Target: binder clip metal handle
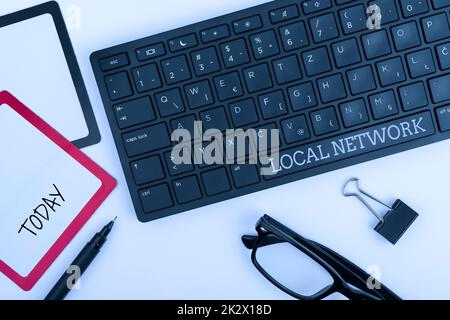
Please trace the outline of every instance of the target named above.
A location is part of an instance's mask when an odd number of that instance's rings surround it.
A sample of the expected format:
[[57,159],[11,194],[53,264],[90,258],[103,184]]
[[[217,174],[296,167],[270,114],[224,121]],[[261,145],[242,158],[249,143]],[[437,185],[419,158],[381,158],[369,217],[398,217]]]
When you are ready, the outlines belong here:
[[[371,212],[380,222],[384,222],[384,216],[380,216],[379,214],[369,203],[362,195],[363,195],[375,201],[388,209],[392,209],[392,207],[388,205],[383,202],[362,189],[359,182],[360,182],[359,178],[352,178],[347,181],[343,187],[342,192],[344,196],[349,197],[355,197],[359,199]],[[350,192],[349,188],[351,184],[354,184],[355,188],[358,192]]]
[[[343,185],[342,194],[347,197],[355,197],[361,201],[379,221],[379,222],[375,228],[376,231],[394,245],[398,241],[418,216],[416,212],[399,199],[396,200],[392,206],[388,205],[362,189],[360,186],[358,178],[352,178]],[[369,204],[365,197],[369,198],[387,208],[388,210],[386,214],[382,216]],[[353,183],[355,191],[350,191],[350,187]]]

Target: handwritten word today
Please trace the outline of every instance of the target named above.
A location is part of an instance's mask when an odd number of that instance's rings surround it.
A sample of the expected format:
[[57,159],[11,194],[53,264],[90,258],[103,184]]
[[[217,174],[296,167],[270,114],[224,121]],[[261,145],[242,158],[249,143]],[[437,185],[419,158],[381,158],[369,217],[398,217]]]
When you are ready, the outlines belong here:
[[37,236],[39,231],[41,231],[44,227],[44,222],[49,222],[51,218],[50,215],[51,212],[55,213],[57,208],[60,207],[65,200],[62,194],[59,190],[55,184],[53,184],[54,190],[55,188],[55,193],[49,193],[48,198],[44,197],[42,199],[42,203],[33,209],[33,213],[27,217],[23,223],[20,227],[18,234],[24,233],[28,234],[30,233],[35,236]]

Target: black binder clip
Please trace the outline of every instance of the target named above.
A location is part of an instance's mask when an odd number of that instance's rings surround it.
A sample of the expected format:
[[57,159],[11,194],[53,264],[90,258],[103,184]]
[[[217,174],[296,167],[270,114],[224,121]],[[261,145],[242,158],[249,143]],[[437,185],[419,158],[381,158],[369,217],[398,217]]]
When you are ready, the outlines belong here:
[[[397,199],[391,207],[364,191],[360,187],[358,178],[353,178],[348,181],[345,184],[342,191],[343,195],[347,197],[356,197],[368,208],[379,221],[375,228],[376,231],[390,242],[395,245],[397,242],[408,229],[418,216],[416,212],[399,199]],[[390,210],[383,216],[380,216],[370,205],[364,198],[363,195],[377,202],[383,206]],[[357,192],[353,191],[349,191],[351,183],[353,184]]]

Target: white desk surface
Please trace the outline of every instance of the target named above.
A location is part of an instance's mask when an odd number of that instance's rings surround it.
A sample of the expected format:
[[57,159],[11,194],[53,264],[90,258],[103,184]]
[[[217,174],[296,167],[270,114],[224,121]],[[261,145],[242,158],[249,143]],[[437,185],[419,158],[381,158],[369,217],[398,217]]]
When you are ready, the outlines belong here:
[[[100,255],[82,278],[81,289],[70,294],[69,299],[283,299],[290,298],[261,277],[250,261],[250,253],[242,244],[240,238],[243,234],[254,233],[254,226],[259,217],[266,212],[305,236],[327,245],[363,268],[373,265],[381,267],[381,281],[404,299],[450,299],[450,210],[448,193],[450,181],[450,142],[447,141],[261,192],[145,224],[139,223],[136,218],[89,61],[89,55],[93,51],[262,3],[265,0],[192,0],[147,1],[143,0],[59,0],[67,22],[74,5],[80,9],[81,25],[69,31],[100,129],[103,142],[84,151],[118,180],[119,186],[96,213],[31,292],[23,292],[4,276],[0,274],[0,299],[42,299],[75,256],[96,231],[113,217],[118,216],[117,224]],[[391,202],[398,196],[418,211],[420,216],[396,246],[391,245],[371,229],[377,222],[357,200],[345,198],[339,193],[343,182],[352,175],[360,177],[365,188],[381,198]],[[0,15],[40,3],[32,0],[6,0],[1,3]]]

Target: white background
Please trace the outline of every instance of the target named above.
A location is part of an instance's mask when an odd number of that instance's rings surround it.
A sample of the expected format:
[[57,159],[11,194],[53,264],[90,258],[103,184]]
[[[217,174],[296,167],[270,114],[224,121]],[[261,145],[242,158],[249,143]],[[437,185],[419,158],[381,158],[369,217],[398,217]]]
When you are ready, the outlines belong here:
[[[403,298],[450,298],[450,235],[449,180],[450,142],[447,141],[276,188],[230,201],[202,208],[146,224],[140,224],[136,219],[89,62],[89,54],[96,50],[237,10],[264,2],[263,0],[191,0],[146,1],[142,0],[69,0],[59,2],[67,19],[70,5],[78,5],[81,10],[81,29],[71,29],[70,33],[102,135],[102,143],[83,150],[117,179],[119,186],[31,292],[25,293],[0,274],[0,299],[42,299],[82,247],[103,224],[118,214],[117,225],[99,257],[83,277],[81,290],[71,293],[70,299],[285,299],[289,297],[274,287],[257,272],[251,263],[249,253],[240,242],[241,235],[254,232],[254,224],[262,214],[267,213],[278,219],[303,235],[330,247],[364,268],[375,264],[381,268],[381,280],[391,289]],[[357,200],[342,197],[340,192],[343,182],[351,176],[360,176],[364,188],[391,203],[399,196],[421,215],[397,245],[393,246],[372,230],[377,221]],[[8,0],[1,3],[0,15],[35,4],[40,1]]]

